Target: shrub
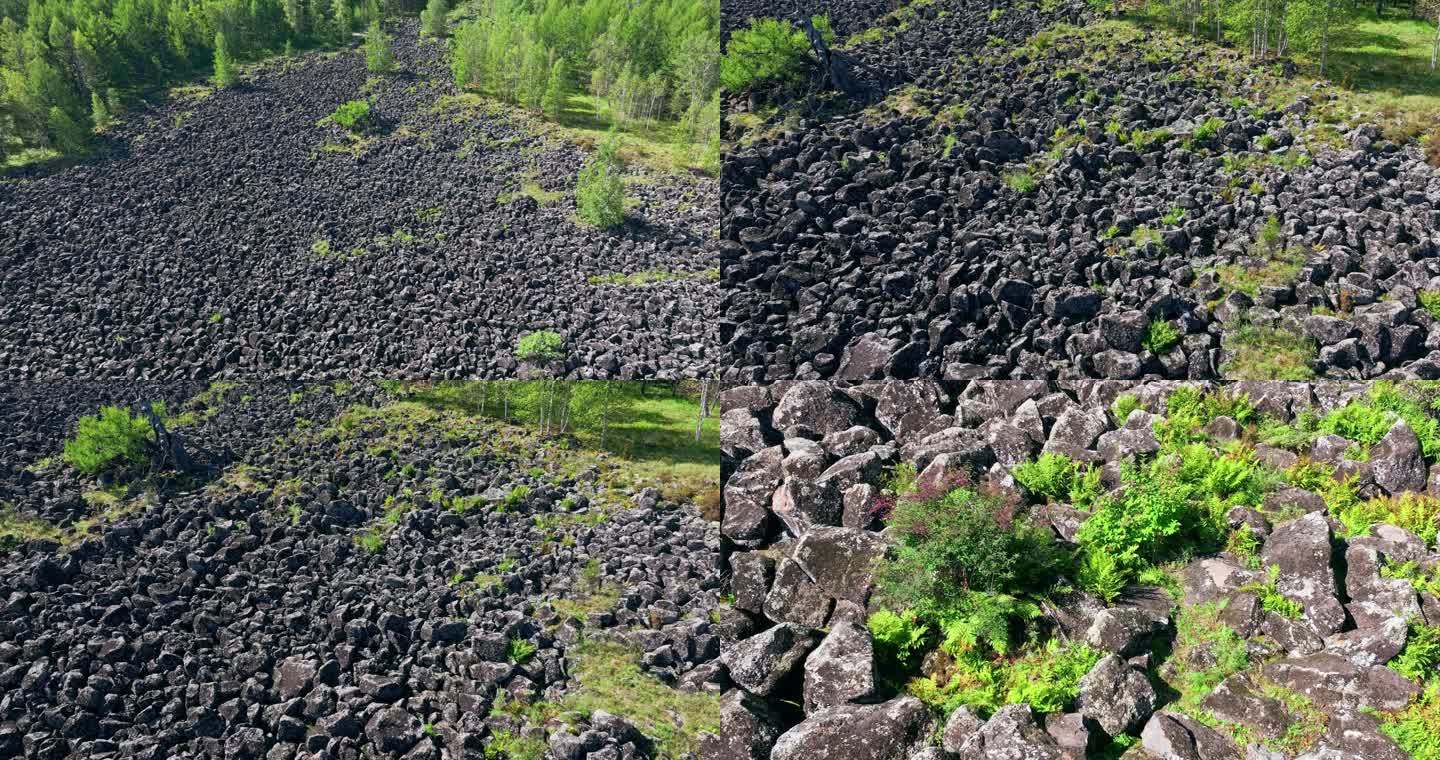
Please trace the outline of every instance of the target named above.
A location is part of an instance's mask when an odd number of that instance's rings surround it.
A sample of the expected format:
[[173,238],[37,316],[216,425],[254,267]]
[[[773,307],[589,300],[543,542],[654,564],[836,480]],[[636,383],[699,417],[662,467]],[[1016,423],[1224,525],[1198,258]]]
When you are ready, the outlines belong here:
[[426,35],[437,38],[444,37],[447,31],[446,16],[448,12],[448,5],[446,0],[429,0],[425,9],[422,13],[422,30]]
[[726,53],[720,62],[720,82],[727,91],[739,93],[768,86],[782,88],[802,81],[806,63],[809,59],[810,44],[804,32],[789,21],[766,18],[753,20],[749,27],[734,31],[729,39]]
[[538,646],[528,640],[517,638],[511,638],[507,647],[507,657],[510,662],[517,664],[523,664],[529,661],[534,654],[538,651]]
[[1333,411],[1320,420],[1318,427],[1320,432],[1337,434],[1369,447],[1380,441],[1398,419],[1403,419],[1416,435],[1421,445],[1422,453],[1428,461],[1440,457],[1440,422],[1433,416],[1411,388],[1381,381],[1371,387],[1365,400],[1353,400],[1342,407]]
[[1225,121],[1217,117],[1211,116],[1195,128],[1192,134],[1192,139],[1197,143],[1205,143],[1215,138],[1226,125]]
[[1077,582],[1081,588],[1101,598],[1107,605],[1113,603],[1127,585],[1128,579],[1126,570],[1115,556],[1103,551],[1087,551],[1082,553],[1082,560],[1077,573]]
[[867,627],[872,635],[877,657],[880,661],[880,672],[885,673],[901,672],[909,670],[915,656],[921,652],[930,629],[919,621],[916,615],[910,611],[898,613],[881,608],[867,618]]
[[367,128],[370,122],[371,107],[368,101],[362,100],[352,100],[341,105],[327,118],[331,121],[352,132],[360,132]]
[[1122,497],[1103,499],[1077,534],[1077,541],[1086,553],[1104,553],[1113,556],[1128,576],[1145,566],[1198,549],[1217,545],[1224,528],[1223,518],[1191,502],[1196,488],[1178,478],[1168,460],[1158,460],[1150,467],[1131,466],[1123,475],[1125,487]]
[[1421,290],[1417,292],[1417,300],[1420,307],[1436,319],[1440,319],[1440,291],[1430,290]]
[[90,134],[86,127],[75,120],[64,110],[58,107],[51,107],[48,112],[47,125],[47,133],[54,148],[63,154],[72,155],[84,154],[90,148]]
[[973,656],[959,657],[942,685],[932,677],[918,678],[911,682],[909,690],[913,695],[940,711],[947,713],[962,706],[969,706],[984,718],[1006,704],[1026,703],[1041,714],[1067,710],[1078,695],[1079,681],[1101,660],[1101,654],[1085,645],[1065,645],[1053,639],[1043,646],[1034,647],[1012,660],[991,660]]
[[1180,342],[1181,334],[1168,320],[1154,320],[1148,326],[1145,334],[1142,338],[1142,347],[1153,354],[1164,354]]
[[91,475],[119,466],[139,464],[146,460],[148,446],[155,436],[152,428],[143,417],[130,414],[127,410],[117,406],[107,406],[100,409],[98,415],[82,417],[78,423],[76,436],[64,443],[63,459],[81,473]]
[[551,331],[537,331],[521,337],[517,343],[515,354],[517,358],[523,361],[541,364],[548,364],[557,360],[563,356],[563,340],[559,334]]
[[380,22],[377,18],[368,26],[364,48],[367,70],[373,73],[388,73],[396,67],[396,60],[391,47],[390,39],[383,29]]
[[1038,183],[1028,170],[1007,172],[1002,178],[1006,186],[1017,193],[1028,194],[1033,192],[1038,188]]
[[1063,501],[1069,496],[1072,484],[1079,475],[1080,464],[1063,454],[1051,452],[1042,454],[1038,459],[1020,464],[1012,469],[1012,474],[1017,482],[1031,493],[1048,501]]
[[1022,592],[1046,587],[1058,574],[1061,558],[1050,531],[1014,514],[1015,506],[999,498],[967,488],[957,488],[938,495],[921,492],[899,500],[888,522],[900,545],[892,558],[879,569],[880,586],[886,597],[902,608],[916,610],[923,619],[940,619],[955,608],[969,603],[969,592]]
[[1357,499],[1349,500],[1330,512],[1344,525],[1348,535],[1365,535],[1375,524],[1390,524],[1413,533],[1429,544],[1433,544],[1440,530],[1440,500],[1422,493],[1405,492],[1397,496],[1373,498],[1362,502]]

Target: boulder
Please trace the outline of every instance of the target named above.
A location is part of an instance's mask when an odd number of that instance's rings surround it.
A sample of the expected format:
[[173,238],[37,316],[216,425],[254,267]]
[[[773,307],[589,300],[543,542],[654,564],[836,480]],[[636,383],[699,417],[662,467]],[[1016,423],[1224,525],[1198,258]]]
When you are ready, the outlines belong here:
[[1404,420],[1397,420],[1387,433],[1370,451],[1369,467],[1375,483],[1389,494],[1397,494],[1407,491],[1421,491],[1426,487],[1428,471],[1422,454],[1417,436]]
[[731,645],[721,655],[733,681],[750,692],[762,696],[767,695],[802,662],[817,643],[815,635],[807,628],[786,622]]
[[872,574],[876,565],[885,554],[888,542],[878,534],[853,528],[817,526],[802,536],[792,556],[822,592],[831,597],[847,600],[863,606],[868,599],[872,583]]
[[870,632],[862,625],[848,620],[833,626],[822,642],[805,661],[803,691],[805,712],[809,714],[821,709],[863,700],[873,694],[875,687],[875,669],[873,647]]
[[1158,760],[1240,760],[1241,755],[1234,743],[1218,732],[1182,714],[1166,711],[1154,713],[1141,732],[1141,747]]
[[855,760],[906,760],[912,748],[923,739],[930,713],[923,703],[911,696],[901,696],[880,704],[865,705],[845,704],[816,711],[778,738],[771,755],[771,760],[814,760],[820,758]]
[[1317,634],[1324,636],[1338,631],[1345,625],[1346,613],[1337,596],[1334,573],[1331,566],[1332,557],[1330,525],[1323,513],[1309,513],[1304,516],[1277,526],[1265,543],[1261,557],[1263,565],[1280,567],[1275,588],[1286,597],[1300,604],[1305,617]]
[[790,386],[783,395],[772,416],[774,427],[788,436],[820,438],[830,433],[846,430],[856,423],[860,413],[854,402],[830,384],[822,381],[801,381]]
[[1080,680],[1077,707],[1080,714],[1095,721],[1104,731],[1112,736],[1130,732],[1141,727],[1153,711],[1156,703],[1156,692],[1145,675],[1131,667],[1120,656],[1112,654],[1103,658]]

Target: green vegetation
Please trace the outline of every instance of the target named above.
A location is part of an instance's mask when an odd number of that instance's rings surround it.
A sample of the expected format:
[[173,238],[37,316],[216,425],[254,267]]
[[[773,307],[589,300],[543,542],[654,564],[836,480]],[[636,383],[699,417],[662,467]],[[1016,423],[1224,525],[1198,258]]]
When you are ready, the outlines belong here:
[[946,714],[962,706],[969,706],[984,718],[1006,704],[1026,703],[1041,714],[1064,711],[1071,706],[1078,695],[1080,681],[1102,658],[1102,654],[1083,644],[1066,645],[1053,639],[1043,645],[1034,646],[1013,659],[986,659],[970,654],[962,655],[954,661],[947,672],[911,679],[906,690],[930,706]]
[[352,100],[341,105],[330,115],[326,119],[352,132],[363,132],[368,126],[370,121],[371,105],[367,100]]
[[421,19],[421,26],[423,34],[433,38],[441,38],[445,36],[448,30],[447,17],[449,10],[446,0],[428,0],[426,7],[422,12]]
[[1167,320],[1154,320],[1147,327],[1145,334],[1142,338],[1142,346],[1145,350],[1157,355],[1165,353],[1178,344],[1182,337],[1178,329]]
[[637,287],[659,283],[693,280],[719,281],[719,269],[717,268],[691,272],[666,270],[648,270],[627,274],[612,274],[587,277],[587,283],[591,285],[607,285],[625,287]]
[[1405,646],[1399,655],[1387,665],[1405,678],[1417,681],[1422,681],[1434,675],[1440,663],[1440,626],[1427,625],[1411,621],[1408,626],[1408,631]]
[[383,74],[392,72],[396,66],[396,60],[391,45],[390,38],[383,28],[380,19],[375,19],[370,24],[367,30],[364,46],[364,52],[367,70],[373,74]]
[[1378,497],[1344,507],[1334,515],[1344,525],[1347,535],[1365,535],[1376,524],[1387,524],[1396,526],[1416,534],[1429,543],[1434,542],[1440,522],[1440,500],[1422,493],[1406,492],[1394,497]]
[[541,4],[515,0],[468,4],[453,14],[449,60],[458,87],[506,103],[517,104],[560,125],[568,138],[587,144],[614,128],[624,132],[633,146],[665,169],[679,169],[694,165],[718,169],[719,129],[719,6],[703,0],[661,0],[634,4],[619,0],[554,0]]
[[[1196,4],[1172,0],[1147,0],[1128,6],[1126,19],[1107,22],[1106,29],[1092,32],[1113,39],[1140,33],[1158,43],[1158,27],[1168,27],[1177,33],[1166,44],[1192,49],[1194,44],[1180,36],[1192,31],[1206,48],[1212,48],[1218,32],[1229,47],[1248,51],[1255,60],[1278,55],[1299,64],[1300,75],[1283,78],[1260,67],[1260,91],[1269,105],[1285,105],[1327,79],[1342,97],[1322,110],[1322,117],[1334,121],[1362,112],[1377,115],[1388,139],[1411,140],[1440,120],[1440,70],[1434,65],[1437,36],[1434,6],[1428,10],[1428,20],[1407,14],[1398,6],[1334,3],[1323,0],[1299,0],[1276,7],[1238,0]],[[1247,62],[1226,62],[1227,67],[1249,66]]]
[[586,715],[601,710],[623,717],[647,735],[656,738],[658,757],[679,757],[698,751],[699,734],[720,732],[720,702],[717,696],[704,693],[687,693],[667,686],[640,668],[638,651],[625,644],[596,641],[587,641],[569,650],[569,674],[579,687],[566,695],[558,706],[561,711],[571,711]]
[[[729,39],[727,51],[720,62],[719,77],[721,85],[729,92],[738,93],[764,88],[784,89],[801,83],[808,74],[807,67],[813,62],[810,43],[804,31],[790,21],[770,18],[756,18],[745,28],[735,30]],[[812,21],[818,29],[829,29],[827,17],[813,17]]]
[[1303,613],[1303,609],[1300,604],[1283,596],[1276,587],[1280,567],[1273,565],[1267,571],[1266,579],[1244,586],[1241,590],[1257,594],[1263,609],[1290,619],[1299,619]]
[[[1440,320],[1440,291],[1426,290],[1421,290],[1417,292],[1417,301],[1420,308],[1438,320]],[[1440,145],[1439,141],[1436,145]]]
[[1429,411],[1435,402],[1432,391],[1420,386],[1381,381],[1372,385],[1364,398],[1353,400],[1328,414],[1316,424],[1316,429],[1323,433],[1340,435],[1356,442],[1367,448],[1379,442],[1398,420],[1404,420],[1419,440],[1423,456],[1432,461],[1440,457],[1440,422]]
[[1304,381],[1312,379],[1315,374],[1312,365],[1318,351],[1316,344],[1308,337],[1277,328],[1261,327],[1247,323],[1225,336],[1224,343],[1230,358],[1221,369],[1226,378],[1232,380],[1271,380]]
[[1250,663],[1245,640],[1232,629],[1219,621],[1219,616],[1226,606],[1224,601],[1180,607],[1176,615],[1176,632],[1172,661],[1181,665],[1167,681],[1178,694],[1175,706],[1192,715],[1203,713],[1200,704],[1224,679],[1247,668]]
[[154,438],[154,432],[143,416],[135,415],[118,406],[101,407],[97,416],[85,416],[79,420],[75,437],[65,441],[63,459],[82,474],[95,475],[107,470],[142,463],[147,459],[148,446]]
[[[156,91],[174,83],[209,75],[221,87],[234,83],[239,62],[259,59],[283,49],[333,44],[350,31],[351,1],[302,3],[295,0],[256,0],[237,4],[228,0],[194,0],[178,3],[167,0],[38,0],[0,2],[0,121],[0,166],[86,153],[90,148],[93,128],[104,128],[124,112],[122,100]],[[379,4],[363,0],[356,5],[364,19],[379,18]]]
[[517,664],[524,664],[529,661],[538,650],[538,645],[525,639],[515,638],[511,638],[507,646],[507,659],[511,662]]
[[1006,172],[1003,177],[1004,184],[1012,190],[1018,193],[1027,194],[1034,192],[1038,188],[1038,184],[1034,177],[1029,170]]
[[214,78],[216,87],[225,88],[233,86],[236,81],[236,75],[234,71],[234,61],[225,35],[222,30],[215,35]]
[[514,356],[522,361],[543,365],[547,365],[559,360],[563,357],[563,339],[559,334],[552,331],[538,331],[524,335],[518,340]]
[[1394,741],[1407,755],[1415,760],[1440,760],[1440,678],[1432,678],[1424,687],[1422,694],[1405,709],[1400,712],[1381,714],[1381,730]]
[[624,166],[619,156],[619,135],[613,132],[589,158],[578,174],[576,192],[577,216],[586,223],[603,229],[618,226],[625,220]]
[[1142,408],[1140,401],[1135,395],[1126,393],[1117,397],[1111,406],[1111,414],[1116,426],[1123,426],[1133,411]]

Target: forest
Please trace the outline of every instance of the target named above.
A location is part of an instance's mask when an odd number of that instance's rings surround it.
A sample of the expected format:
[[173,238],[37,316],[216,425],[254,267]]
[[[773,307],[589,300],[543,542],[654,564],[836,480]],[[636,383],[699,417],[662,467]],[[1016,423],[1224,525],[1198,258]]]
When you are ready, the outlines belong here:
[[238,60],[252,60],[271,53],[337,44],[399,6],[384,7],[376,0],[131,0],[2,0],[0,8],[0,160],[28,152],[78,154],[90,147],[93,130],[106,128],[133,98],[215,69],[225,70]]
[[[638,130],[654,124],[675,124],[686,140],[701,147],[703,167],[719,169],[719,4],[713,0],[669,0],[635,4],[620,0],[496,0],[457,10],[451,36],[451,64],[457,85],[537,112],[565,125],[587,116],[598,116],[624,130]],[[444,12],[443,0],[433,0],[427,11],[427,29],[444,34],[443,25],[435,22]]]
[[[2,0],[0,12],[0,161],[83,153],[93,145],[94,132],[110,125],[131,101],[158,88],[214,72],[218,85],[232,83],[234,63],[307,48],[348,44],[353,34],[391,14],[421,10],[381,0],[32,0]],[[675,0],[634,5],[616,0],[503,0],[450,10],[444,0],[433,0],[421,13],[425,31],[433,38],[451,37],[452,65],[457,85],[529,109],[561,124],[574,99],[606,123],[630,130],[660,126],[698,147],[700,165],[718,168],[719,6],[712,0]]]

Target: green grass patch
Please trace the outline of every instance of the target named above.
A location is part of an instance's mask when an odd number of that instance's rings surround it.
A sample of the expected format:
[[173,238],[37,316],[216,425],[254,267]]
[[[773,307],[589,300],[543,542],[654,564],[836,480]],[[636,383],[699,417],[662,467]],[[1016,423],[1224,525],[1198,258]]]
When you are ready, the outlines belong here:
[[1225,336],[1225,346],[1231,358],[1220,370],[1228,380],[1271,380],[1306,381],[1314,378],[1315,374],[1312,364],[1319,353],[1315,343],[1307,337],[1275,328],[1261,327],[1247,323]]
[[591,285],[607,285],[625,287],[638,287],[659,283],[693,280],[719,281],[719,268],[714,268],[693,272],[670,270],[649,270],[628,274],[617,273],[587,277],[587,283]]
[[569,675],[577,684],[577,688],[566,695],[559,705],[560,709],[588,715],[597,710],[604,710],[628,720],[646,735],[655,739],[659,757],[679,757],[698,751],[699,736],[704,733],[720,733],[720,700],[718,695],[682,692],[666,685],[643,671],[639,664],[640,651],[623,644],[597,641],[587,641],[568,651]]

